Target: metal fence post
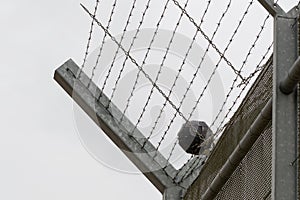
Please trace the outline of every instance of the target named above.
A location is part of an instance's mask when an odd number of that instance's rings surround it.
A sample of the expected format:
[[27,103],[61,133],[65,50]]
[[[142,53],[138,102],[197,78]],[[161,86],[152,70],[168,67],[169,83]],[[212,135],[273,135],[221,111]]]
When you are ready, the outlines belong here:
[[273,130],[272,157],[272,199],[285,199],[285,200],[297,198],[297,166],[292,164],[297,156],[297,110],[296,89],[291,94],[287,95],[280,91],[279,85],[281,80],[283,80],[294,63],[298,56],[298,9],[294,8],[288,14],[277,14],[274,18],[274,50],[273,89],[273,109],[272,126]]

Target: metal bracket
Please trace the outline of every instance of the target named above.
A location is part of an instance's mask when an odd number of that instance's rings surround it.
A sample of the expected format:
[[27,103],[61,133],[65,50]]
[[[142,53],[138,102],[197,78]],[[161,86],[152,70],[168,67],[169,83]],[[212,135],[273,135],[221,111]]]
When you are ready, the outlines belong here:
[[[171,200],[182,199],[186,189],[188,188],[200,173],[202,162],[194,163],[189,163],[184,167],[179,170],[177,170],[167,161],[163,155],[156,151],[155,147],[145,137],[138,129],[134,129],[134,126],[128,118],[124,117],[122,123],[118,121],[122,115],[121,111],[111,102],[111,103],[108,109],[107,107],[109,100],[102,92],[101,98],[97,100],[101,92],[97,86],[93,83],[85,73],[81,71],[77,64],[70,59],[55,71],[54,78],[62,87],[87,114],[122,151],[141,171],[150,181],[164,196],[164,200]],[[193,173],[189,174],[183,173],[192,168],[193,166]],[[129,130],[135,130],[134,134],[130,136],[131,131]],[[178,178],[182,181],[177,181]]]
[[280,15],[285,14],[285,11],[277,4],[273,2],[275,1],[269,0],[258,0],[261,5],[274,17],[277,15]]
[[273,78],[273,112],[272,127],[273,131],[272,148],[272,199],[297,199],[297,166],[291,166],[290,163],[297,158],[297,153],[297,93],[294,89],[291,94],[287,95],[281,92],[280,85],[281,80],[285,77],[298,56],[298,27],[297,23],[298,13],[293,8],[286,16],[277,15],[274,19],[275,26],[274,29],[274,54],[273,61],[274,59]]

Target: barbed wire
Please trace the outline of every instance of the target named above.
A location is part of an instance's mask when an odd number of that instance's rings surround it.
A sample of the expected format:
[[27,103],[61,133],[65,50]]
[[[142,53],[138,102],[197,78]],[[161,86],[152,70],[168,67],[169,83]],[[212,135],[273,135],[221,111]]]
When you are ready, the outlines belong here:
[[[248,5],[245,12],[244,12],[242,17],[241,20],[239,20],[238,24],[231,37],[227,45],[222,53],[224,56],[225,54],[229,48],[229,47],[232,43],[234,39],[246,16],[249,12],[249,10],[253,4],[253,0],[248,4]],[[217,63],[214,69],[207,82],[207,83],[203,89],[196,102],[194,107],[193,107],[191,112],[189,115],[188,120],[191,118],[197,107],[200,101],[204,94],[204,93],[208,87],[214,75],[222,60],[222,56]],[[240,76],[240,69],[237,74],[239,78]],[[244,82],[244,79],[242,79],[242,82]]]
[[[178,114],[186,121],[188,120],[185,117],[172,101],[168,98],[167,97],[167,96],[161,89],[152,79],[149,74],[146,73],[142,67],[138,63],[125,49],[118,41],[109,31],[110,30],[105,29],[104,25],[97,19],[94,16],[96,22],[102,30],[106,32],[113,42],[119,46],[120,46],[120,49],[124,52],[126,56],[128,56],[131,61],[142,73],[151,84],[154,85],[154,86],[163,97],[163,98],[167,99],[167,100],[172,107],[174,109],[175,109]],[[88,13],[90,17],[94,17],[93,16],[87,8],[82,4],[81,3],[82,8]]]
[[[112,70],[116,60],[118,53],[119,55],[120,46],[118,46],[111,63],[106,76],[103,84],[101,89],[102,93],[99,93],[102,94],[105,88],[109,77],[111,73],[111,69]],[[133,0],[133,1],[128,17],[124,28],[120,39],[119,43],[122,44],[124,37],[127,31],[128,26],[134,10],[135,9],[136,1],[138,0]],[[110,97],[108,104],[106,108],[108,108],[110,104],[111,100],[111,98]],[[101,95],[100,96],[101,99]]]
[[[77,78],[80,78],[80,76],[85,66],[87,59],[87,55],[88,57],[91,42],[92,38],[92,32],[93,34],[95,20],[93,19],[91,22],[89,34],[87,43],[86,50],[84,54],[83,62],[81,66],[80,70],[77,76]],[[99,5],[100,0],[96,0],[95,9],[94,7],[93,17],[96,17],[97,12]]]
[[[174,29],[173,29],[171,38],[170,39],[168,45],[166,49],[162,60],[154,82],[157,82],[161,73],[163,67],[170,49],[171,46],[173,42],[174,37],[182,19],[183,15],[183,13],[181,13],[179,18]],[[152,86],[152,87],[149,94],[147,98],[147,100],[137,121],[137,123],[136,123],[133,131],[135,130],[141,121],[142,118],[151,99],[152,95],[154,91],[154,86]],[[189,0],[186,0],[184,7],[185,8],[187,7]],[[167,98],[170,98],[170,95],[168,94]]]
[[[226,62],[228,66],[230,66],[233,71],[243,80],[243,78],[240,74],[235,68],[232,64],[219,49],[207,35],[196,23],[194,19],[189,15],[185,9],[183,9],[179,2],[176,0],[172,0],[175,5],[187,16],[189,20],[199,31],[204,37],[211,45],[216,51],[222,59]],[[253,4],[253,1],[252,2]]]
[[[227,113],[226,114],[224,118],[217,129],[216,134],[215,132],[214,137],[218,137],[218,136],[222,131],[225,128],[230,124],[228,123],[226,123],[223,127],[222,124],[223,124],[225,120],[231,112],[233,108],[237,103],[244,91],[245,93],[247,86],[249,86],[248,84],[244,84],[242,89],[241,90],[239,94],[233,102],[231,107],[229,108]],[[257,65],[255,70],[257,74],[257,72],[262,70],[262,68],[261,66],[264,61],[269,53],[273,46],[273,41],[272,43],[267,49],[267,50]],[[188,174],[192,174],[194,172],[195,168],[189,168],[186,172],[183,177],[184,177]],[[199,157],[197,160],[196,158],[192,164],[192,167],[196,161],[197,163],[196,167],[201,161],[201,159]],[[190,162],[193,158],[193,156],[191,156],[187,162],[186,163],[186,164]],[[179,183],[184,180],[183,179],[181,176],[181,178],[178,183]]]
[[[157,24],[149,45],[146,52],[144,57],[142,63],[141,69],[142,69],[145,64],[146,64],[146,60],[148,56],[155,39],[156,36],[158,32],[160,24],[163,18],[169,3],[169,0],[167,0],[165,4],[163,9],[162,14],[161,14]],[[126,105],[123,111],[123,113],[120,120],[121,123],[124,118],[125,114],[129,107],[130,103],[131,100],[134,95],[134,91],[135,91],[137,86],[141,71],[139,70],[136,76],[136,78],[134,82],[134,84],[131,90],[129,97],[128,97]]]
[[[175,87],[178,79],[181,73],[186,62],[186,60],[194,44],[199,31],[196,28],[196,31],[188,48],[183,59],[177,74],[170,89],[168,94],[168,98],[170,98],[171,93],[172,95],[173,90]],[[162,116],[163,111],[167,104],[167,103],[166,99],[161,109],[151,129],[150,133],[147,138],[147,140],[149,140],[153,134],[155,129],[156,129],[158,122]],[[201,18],[201,20],[199,26],[201,26],[203,22],[208,10],[211,3],[211,1],[208,1],[206,8]],[[146,140],[143,145],[143,147],[146,143]],[[174,153],[171,150],[170,154]]]
[[[228,117],[231,112],[233,108],[237,103],[239,99],[240,99],[242,94],[245,90],[248,85],[249,84],[244,84],[244,85],[240,92],[233,102],[231,106],[228,110],[223,119],[218,127],[216,132],[216,136],[227,126],[222,127],[223,124]],[[263,68],[262,64],[264,60],[265,62],[266,57],[269,53],[271,50],[273,46],[273,42],[272,42],[267,49],[267,50],[259,62],[256,66],[255,70],[254,71],[249,77],[254,77],[254,75],[263,69]],[[251,79],[248,79],[248,83],[250,80]]]
[[[110,33],[110,28],[117,2],[114,1],[109,19],[106,27],[98,20],[96,16],[100,0],[96,0],[96,4],[93,13],[88,10],[85,6],[81,5],[92,19],[88,40],[84,57],[79,74],[79,77],[86,64],[88,56],[95,24],[97,24],[104,32],[104,34],[95,64],[92,69],[92,74],[88,86],[92,82],[104,48],[107,36],[118,46],[114,55],[102,86],[100,94],[97,99],[100,99],[107,85],[120,50],[125,54],[125,58],[119,71],[106,107],[109,108],[116,93],[117,88],[128,59],[138,68],[133,87],[132,87],[124,109],[120,118],[119,123],[123,121],[135,92],[142,73],[152,86],[145,103],[130,134],[132,135],[139,126],[151,101],[153,95],[156,89],[164,99],[162,106],[146,140],[142,146],[143,149],[147,141],[150,140],[168,103],[175,110],[174,114],[165,129],[157,145],[153,158],[155,158],[162,144],[175,121],[176,117],[180,116],[185,122],[189,124],[192,117],[211,82],[220,64],[224,61],[236,75],[222,104],[210,127],[214,126],[224,110],[225,106],[228,102],[231,95],[235,88],[241,87],[240,93],[235,99],[217,128],[217,131],[211,137],[218,136],[229,123],[224,124],[235,106],[236,106],[243,93],[250,84],[251,79],[262,69],[261,64],[269,53],[272,47],[273,43],[269,46],[267,50],[253,72],[247,77],[243,77],[241,73],[245,67],[252,52],[260,38],[262,33],[266,26],[266,23],[270,16],[269,15],[265,18],[261,27],[254,41],[250,47],[239,69],[231,63],[225,55],[233,42],[254,1],[255,0],[251,0],[248,5],[232,34],[223,52],[216,45],[214,39],[219,30],[223,20],[231,7],[231,0],[229,0],[225,10],[222,14],[211,37],[204,32],[201,26],[210,7],[211,0],[207,0],[207,5],[198,25],[192,16],[186,10],[189,0],[187,0],[183,6],[176,0],[171,1],[181,10],[179,18],[173,30],[160,64],[155,80],[146,72],[144,68],[156,37],[158,33],[161,23],[165,16],[170,0],[167,0],[164,5],[162,13],[157,23],[151,40],[148,46],[142,62],[138,63],[136,59],[131,54],[132,49],[137,38],[149,7],[151,0],[148,1],[142,15],[137,28],[128,49],[122,44],[133,14],[137,0],[133,0],[132,6],[120,39],[119,40]],[[171,47],[174,42],[174,38],[183,16],[186,16],[191,23],[196,27],[196,31],[190,43],[172,84],[167,94],[158,86],[158,82]],[[208,43],[207,47],[183,95],[177,106],[170,98],[187,61],[190,52],[194,44],[199,33],[200,33]],[[218,60],[211,74],[205,84],[190,113],[186,116],[180,111],[204,61],[211,48],[218,54]],[[181,169],[186,169],[185,173],[178,169],[173,181],[179,183],[195,170],[195,166],[198,166],[201,160],[200,156],[197,160],[193,154]],[[174,154],[175,149],[178,144],[178,139],[176,139],[171,148],[170,152],[167,157],[167,164]],[[193,164],[189,162],[194,158]],[[165,172],[167,165],[163,167]],[[180,180],[177,179],[180,173]],[[190,167],[185,167],[188,163]]]
[[[211,45],[211,43],[209,43],[206,49],[204,54],[201,59],[201,61],[196,71],[193,75],[193,77],[190,82],[179,104],[181,108],[181,104],[182,105],[185,98],[193,83],[200,68],[201,67],[205,57],[206,56]],[[220,27],[221,23],[229,9],[231,5],[231,0],[230,0],[227,5],[225,10],[222,14],[219,20],[211,38],[212,41]],[[185,58],[182,63],[181,67],[178,74],[178,77],[185,62],[185,60],[190,50],[199,31],[199,29],[197,29],[189,48],[186,54]],[[177,113],[175,113],[172,119],[168,125],[168,127],[166,131],[164,133],[162,138],[160,142],[162,142],[162,141],[166,135],[172,124],[177,115]],[[178,170],[174,178],[174,182],[180,172],[180,170]],[[182,166],[185,166],[194,156],[193,154],[188,161]],[[170,153],[169,157],[171,157],[174,150],[174,148],[173,148]],[[200,27],[203,22],[203,16],[199,25]],[[176,81],[177,79],[176,78],[173,84],[175,87]],[[174,145],[176,145],[177,141],[176,141]],[[183,177],[187,174],[185,174],[181,177]],[[159,147],[158,145],[157,149],[157,151]],[[206,9],[205,14],[207,11]]]
[[[259,32],[254,42],[251,46],[248,52],[244,61],[243,62],[242,66],[239,71],[241,71],[244,67],[251,53],[251,52],[255,46],[255,45],[259,38],[265,26],[266,22],[269,18],[269,16],[268,16],[264,19],[262,27]],[[246,9],[246,10],[243,15],[241,20],[240,20],[236,29],[235,29],[231,38],[223,53],[226,52],[229,46],[232,42],[240,27],[242,23],[249,11],[249,10],[253,3],[253,1],[251,1]],[[206,85],[203,89],[203,90],[199,96],[194,107],[193,107],[192,111],[189,116],[188,119],[189,121],[192,116],[198,105],[202,96],[204,95],[204,91],[207,89],[208,85],[207,83]],[[221,61],[221,59],[220,58],[212,74],[208,80],[208,84],[211,80],[213,75],[216,71],[216,67],[218,66]],[[231,93],[234,88],[234,84],[237,82],[238,78],[238,76],[234,79],[233,84],[233,86],[231,86],[229,93]],[[243,82],[244,86],[242,91],[244,91],[247,86],[249,82],[249,79],[248,82],[244,83]],[[230,94],[227,94],[224,102],[226,103]],[[185,177],[186,174],[190,172],[189,171],[188,169],[185,174],[181,177]],[[259,64],[265,59],[265,55],[262,60]],[[269,51],[271,47],[269,47],[267,52]],[[224,106],[222,104],[222,111]],[[186,161],[189,162],[190,160]],[[238,95],[241,96],[241,95],[242,94]]]
[[[219,137],[218,136],[221,132],[228,124],[227,122],[222,128],[222,125],[229,114],[232,110],[235,105],[236,105],[238,100],[240,99],[242,94],[249,85],[248,84],[244,84],[239,94],[233,102],[232,105],[228,110],[224,118],[217,129],[217,130],[213,136],[215,137]],[[257,71],[257,72],[261,70],[262,67],[261,66],[262,63],[266,58],[270,51],[273,46],[273,41],[272,43],[267,49],[267,50],[257,65],[255,71]],[[184,174],[178,182],[175,183],[179,183],[183,181],[185,179],[182,179],[188,175],[188,174],[192,174],[194,172],[195,168],[191,168],[188,168]],[[199,158],[194,160],[192,164],[192,167],[197,161],[197,166],[200,164],[201,160],[200,156]],[[184,166],[188,164],[194,157],[193,154],[187,161],[184,165]],[[180,172],[177,172],[177,174],[173,180],[176,180],[177,177]],[[260,70],[258,70],[259,68]]]
[[[83,4],[81,4],[82,8],[92,17],[96,20],[95,21],[106,33],[121,49],[125,54],[127,56],[128,56],[132,63],[138,67],[138,68],[143,74],[151,83],[161,94],[165,99],[167,99],[170,104],[181,117],[187,122],[188,122],[186,118],[185,117],[175,105],[166,95],[157,85],[151,78],[143,69],[137,62],[124,48],[117,40],[114,36],[112,36],[110,32],[106,29],[105,28],[101,22],[95,18]],[[192,126],[190,126],[194,129],[196,129]],[[157,151],[154,154],[157,155]],[[155,156],[152,158],[154,159]],[[143,62],[144,64],[144,61]],[[195,131],[196,133],[196,130]]]
[[[140,29],[144,21],[144,19],[148,10],[149,9],[151,0],[148,0],[148,1],[144,10],[142,14],[142,15],[141,19],[137,28],[134,36],[133,37],[129,48],[128,50],[129,54],[131,50],[134,45],[135,42],[137,38],[140,31]],[[128,60],[128,56],[126,56],[124,61],[123,61],[121,70],[120,70],[114,86],[112,90],[114,92],[112,92],[108,106],[110,105],[110,103],[114,97],[117,87],[118,84],[122,74],[125,68],[126,64]],[[124,117],[124,115],[121,116]]]
[[[262,33],[265,28],[267,20],[270,18],[270,15],[266,15],[268,16],[264,19],[263,24],[262,24],[258,34],[257,35],[254,42],[252,44],[246,55],[246,56],[239,70],[240,71],[242,71],[246,64],[251,54],[253,49],[255,48],[256,44],[260,37]],[[229,98],[235,87],[236,82],[238,81],[238,77],[236,75],[236,77],[232,83],[223,103],[221,107],[213,121],[210,127],[214,126],[214,125],[222,112]],[[245,79],[244,85],[245,85],[249,84],[250,79]],[[240,86],[239,84],[238,86]]]
[[[92,70],[92,72],[88,86],[90,85],[93,80],[94,76],[95,76],[95,72],[102,54],[105,43],[105,42],[107,35],[105,32],[100,46],[99,52],[97,56],[95,64]],[[112,7],[109,18],[106,28],[107,29],[109,29],[111,24],[114,13],[115,13],[115,9],[117,4],[117,0],[114,0],[114,4],[113,2]],[[100,98],[100,95],[99,96]]]
[[[189,92],[202,65],[206,56],[211,45],[210,42],[207,47],[204,54],[201,59],[200,63],[197,68],[188,86],[185,91],[185,92],[180,101],[179,105],[179,109],[181,108],[188,93]],[[159,142],[157,148],[156,146],[156,150],[158,150],[163,141],[171,127],[174,121],[177,116],[177,112],[175,112],[175,113],[170,121]],[[229,9],[231,4],[231,0],[230,0],[225,10],[222,14],[220,18],[216,28],[211,38],[212,41],[215,36],[220,27],[221,23]],[[193,38],[188,50],[182,63],[178,73],[177,76],[179,77],[180,74],[183,66],[184,66],[187,57],[191,49],[196,37],[199,32],[199,31],[197,28]],[[173,83],[172,87],[173,86],[175,87],[178,77]],[[170,90],[169,95],[171,94],[172,90]],[[200,24],[202,24],[203,23],[201,19]],[[165,107],[165,102],[163,106]],[[186,121],[189,122],[189,121],[190,120]],[[196,131],[195,131],[196,133],[198,132]],[[202,135],[201,138],[203,137]]]

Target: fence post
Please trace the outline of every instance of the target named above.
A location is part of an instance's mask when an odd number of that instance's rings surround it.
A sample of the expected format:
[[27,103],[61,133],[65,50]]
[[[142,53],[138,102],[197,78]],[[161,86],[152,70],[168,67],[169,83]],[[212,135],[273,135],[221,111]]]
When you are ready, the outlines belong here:
[[272,199],[283,199],[288,200],[297,198],[297,165],[292,164],[297,156],[297,93],[295,89],[291,94],[287,95],[280,91],[279,85],[281,80],[283,80],[294,63],[298,56],[298,9],[295,8],[286,14],[277,14],[274,18],[274,49],[273,88],[273,114],[272,121],[273,135],[272,142]]

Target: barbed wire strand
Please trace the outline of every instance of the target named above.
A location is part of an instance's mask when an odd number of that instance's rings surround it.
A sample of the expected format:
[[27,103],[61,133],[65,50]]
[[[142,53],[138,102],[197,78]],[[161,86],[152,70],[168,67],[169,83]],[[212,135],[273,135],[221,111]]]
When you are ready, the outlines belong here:
[[185,9],[183,9],[179,2],[176,0],[172,0],[175,5],[187,16],[189,20],[199,31],[203,36],[211,45],[216,51],[222,59],[226,62],[228,66],[230,66],[233,71],[242,79],[240,80],[244,80],[243,78],[235,68],[232,64],[219,49],[213,42],[206,34],[196,23],[194,19],[189,15]]
[[[162,13],[160,16],[160,17],[157,24],[149,45],[146,52],[142,62],[142,64],[141,69],[146,64],[146,60],[148,56],[154,41],[158,32],[159,28],[160,25],[165,13],[169,3],[169,0],[167,0],[167,1],[164,6]],[[140,76],[141,70],[139,70],[136,76],[133,87],[132,88],[129,97],[128,97],[126,105],[123,111],[123,113],[121,117],[120,122],[122,122],[124,118],[125,114],[126,113],[128,109],[132,98],[136,89]]]
[[[197,100],[189,115],[188,120],[189,122],[198,105],[205,92],[211,81],[216,72],[216,71],[222,60],[221,56],[213,71],[207,82]],[[241,25],[249,11],[249,10],[253,3],[253,1],[251,1],[247,7],[245,12],[244,12],[242,17],[232,35],[227,45],[222,54],[225,55],[226,51],[228,50],[234,39],[234,38],[238,31],[241,26]],[[176,118],[177,114],[175,112],[175,114],[171,120],[167,129],[168,130],[170,129],[170,125],[173,123],[175,118]],[[192,80],[191,83],[193,83],[194,79],[198,73],[199,67],[198,67],[197,71],[196,71]],[[203,62],[204,59],[203,58],[199,66],[201,66]],[[190,86],[187,88],[187,92],[189,90]],[[212,43],[209,43],[209,48],[211,44]],[[184,102],[182,101],[181,101],[182,103]],[[210,40],[212,41],[211,38]],[[184,100],[183,98],[182,100]],[[181,103],[180,105],[182,105]],[[207,53],[207,50],[206,51]]]
[[[105,43],[107,35],[108,34],[104,33],[104,36],[103,36],[99,51],[97,55],[96,61],[94,66],[92,70],[92,72],[88,86],[90,85],[93,80],[94,76],[95,76],[95,72],[99,63],[99,61],[101,57]],[[115,12],[115,9],[117,4],[117,0],[115,0],[113,4],[112,3],[112,8],[110,14],[108,22],[106,26],[106,29],[109,29],[112,21],[113,16]]]
[[[133,37],[129,48],[128,50],[129,54],[131,50],[134,45],[135,42],[137,38],[139,33],[140,33],[140,29],[144,21],[144,19],[148,10],[149,9],[151,0],[148,0],[148,1],[144,10],[142,14],[142,15],[141,19],[137,28],[134,36]],[[122,66],[121,70],[120,70],[114,86],[112,90],[113,91],[111,95],[109,103],[110,102],[111,102],[114,97],[119,81],[124,70],[127,62],[128,60],[128,56],[126,56],[122,64]]]
[[[218,22],[216,27],[210,40],[213,40],[221,25],[221,23],[224,18],[228,12],[231,5],[232,1],[229,1],[224,12],[222,14]],[[206,49],[204,54],[201,59],[201,63],[199,64],[198,69],[194,75],[194,76],[189,85],[186,91],[185,92],[184,96],[188,94],[186,93],[190,90],[189,89],[193,83],[196,75],[198,74],[199,66],[201,66],[204,60],[204,59],[208,52],[211,45],[211,43],[209,43]],[[184,163],[182,168],[193,158],[193,154],[187,161],[188,162]],[[173,180],[175,183],[175,180],[180,172],[181,171],[178,171]],[[194,37],[196,36],[196,35],[199,31],[199,29],[198,28]],[[171,150],[170,154],[171,156],[173,152]],[[199,27],[201,27],[201,23],[200,23]],[[172,117],[175,118],[176,116],[176,115]],[[183,103],[182,99],[181,102]],[[202,20],[200,21],[203,22]]]
[[[215,67],[207,82],[207,83],[204,87],[196,102],[189,115],[188,120],[190,120],[198,105],[201,99],[204,95],[204,93],[208,87],[213,77],[216,72],[216,71],[222,60],[221,56]],[[245,11],[242,16],[242,17],[239,21],[237,26],[233,32],[233,33],[229,41],[222,54],[225,55],[226,51],[228,50],[230,45],[231,45],[234,40],[234,36],[235,37],[243,22],[246,16],[249,12],[250,9],[253,4],[253,0],[248,4],[248,5]],[[182,178],[185,177],[186,174],[184,174],[181,179],[179,182],[180,182],[183,180]],[[187,170],[186,172],[187,174],[189,170]],[[242,81],[244,81],[243,78]],[[177,176],[179,174],[178,172]],[[240,70],[239,73],[240,75]],[[210,139],[209,137],[208,139]],[[176,176],[175,178],[177,178]]]
[[[117,40],[114,36],[113,37],[107,29],[105,29],[105,28],[100,21],[99,21],[94,17],[97,23],[106,33],[121,49],[139,69],[144,75],[156,88],[163,96],[164,98],[168,98],[167,97],[163,92],[151,78],[141,67],[142,66],[138,65],[137,61],[133,58],[131,56]],[[183,114],[181,113],[180,112],[173,103],[173,102],[168,99],[168,101],[177,112],[178,113],[184,118]],[[86,7],[82,4],[81,5],[82,7],[92,18],[93,16]],[[166,173],[167,173],[164,169],[163,171]]]
[[[206,56],[211,45],[210,42],[207,47],[204,54],[201,59],[201,61],[196,70],[187,88],[186,89],[184,94],[180,101],[179,106],[179,110],[183,104],[186,97],[197,76],[200,69],[204,61],[204,59]],[[169,123],[160,140],[156,148],[157,152],[159,148],[167,134],[175,120],[176,116],[177,118],[177,113],[176,111]],[[210,40],[213,40],[220,27],[221,23],[229,9],[231,4],[231,0],[230,0],[226,7],[225,11],[223,12],[215,30]],[[193,38],[197,38],[196,37],[199,31],[198,28],[195,33]],[[182,67],[184,65],[185,61],[185,59],[182,63]],[[188,119],[187,123],[190,123]],[[204,137],[200,135],[201,138]],[[192,124],[191,127],[193,127]],[[195,131],[196,133],[198,132],[196,131]]]
[[[173,109],[175,109],[184,120],[187,121],[187,120],[183,114],[181,112],[171,100],[167,98],[167,96],[161,89],[151,78],[138,63],[125,49],[118,41],[109,31],[110,30],[105,29],[104,25],[97,19],[95,17],[95,22],[103,29],[112,40],[112,41],[118,45],[125,54],[127,56],[128,56],[131,61],[142,73],[148,80],[159,92],[163,97],[163,98],[168,99],[169,104],[171,105]],[[82,8],[87,12],[90,17],[94,17],[93,16],[89,10],[82,4],[81,3]]]
[[[252,44],[240,68],[239,71],[242,71],[244,67],[245,67],[248,60],[251,54],[253,49],[255,48],[256,44],[260,38],[263,31],[265,29],[266,23],[270,17],[270,15],[267,15],[267,16],[264,20],[259,31],[259,32],[255,38],[255,40]],[[226,104],[227,103],[230,96],[233,91],[238,80],[238,77],[236,76],[230,87],[230,88],[225,98],[225,99],[222,104],[220,109],[219,110],[210,127],[213,127],[217,120],[220,116],[223,111],[224,108]],[[249,83],[248,79],[244,84],[248,84]]]
[[[221,129],[222,130],[226,127],[221,128],[221,127],[224,123],[227,118],[233,109],[233,108],[237,103],[237,102],[241,97],[241,96],[245,90],[247,86],[247,84],[245,84],[241,90],[238,96],[236,97],[231,106],[228,110],[223,119],[220,123],[220,124],[217,129],[216,134],[216,136],[218,132],[219,134]],[[257,65],[255,70],[254,71],[251,75],[252,79],[254,76],[253,74],[255,74],[263,69],[262,64],[265,60],[267,57],[267,56],[271,50],[273,46],[273,42],[272,42],[267,49],[267,50],[263,56],[262,57],[262,58]],[[250,81],[250,80],[251,79],[247,80]]]
[[82,72],[85,66],[87,60],[87,56],[88,56],[91,43],[93,31],[94,29],[95,20],[94,19],[96,16],[99,5],[100,0],[96,0],[96,2],[93,14],[93,18],[91,22],[89,34],[87,43],[86,48],[86,50],[84,54],[83,62],[81,66],[80,70],[77,76],[77,78],[80,78]]
[[[183,17],[183,13],[181,13],[179,18],[177,22],[175,27],[172,32],[172,35],[168,43],[168,45],[166,48],[163,58],[159,67],[159,69],[156,75],[156,77],[154,81],[155,83],[158,82],[159,78],[160,75],[168,54],[172,44],[177,30]],[[134,131],[138,126],[141,121],[142,117],[143,117],[147,107],[148,106],[154,91],[154,86],[152,86],[152,87],[149,94],[147,98],[147,100],[137,121],[133,130]],[[188,5],[189,0],[186,0],[184,7],[185,9]],[[169,98],[169,94],[167,97]]]
[[[223,122],[220,123],[223,124],[223,123],[228,116],[230,112],[231,112],[233,108],[237,103],[242,94],[249,85],[248,84],[244,84],[242,89],[239,94],[236,98],[232,104],[232,105],[229,109],[226,115],[226,118],[223,119]],[[267,49],[267,50],[264,55],[263,55],[261,60],[259,62],[256,67],[256,72],[257,70],[257,69],[261,68],[262,61],[263,62],[266,58],[266,57],[269,53],[272,47],[273,47],[273,42]],[[219,137],[218,136],[221,132],[228,124],[227,122],[226,126],[221,127],[221,124],[218,128],[218,129],[214,135],[215,137]],[[187,174],[192,174],[195,169],[196,168],[189,168],[186,172],[182,177],[186,177]],[[201,158],[199,158],[194,160],[192,165],[194,165],[195,162],[198,162],[196,166],[201,162]],[[193,157],[191,157],[184,165],[184,166],[190,162],[191,161]],[[183,181],[183,178],[180,178],[182,179],[178,182],[176,183],[179,183]],[[176,176],[175,177],[176,179]]]
[[[170,89],[168,94],[168,98],[170,98],[171,93],[172,95],[173,90],[175,87],[178,79],[181,73],[186,62],[186,60],[194,44],[199,31],[196,28],[196,33],[195,33],[189,46],[183,60],[176,76]],[[159,121],[162,116],[163,111],[167,104],[167,103],[166,99],[161,109],[151,129],[150,133],[147,138],[148,139],[144,142],[143,146],[145,145],[147,140],[149,140],[152,136],[156,128]],[[211,3],[211,1],[212,0],[208,1],[206,8],[201,18],[201,20],[199,26],[201,26],[203,22],[208,10]],[[172,151],[169,153],[172,154]]]
[[[106,76],[103,84],[102,87],[101,91],[100,96],[101,99],[101,94],[103,94],[105,88],[109,77],[110,77],[111,72],[115,63],[117,56],[118,55],[120,50],[120,46],[118,46],[111,63]],[[127,19],[126,23],[121,36],[119,43],[122,44],[124,38],[127,31],[127,29],[130,23],[130,20],[132,16],[133,12],[135,8],[136,2],[138,0],[133,0],[133,2],[128,16]],[[108,104],[106,108],[108,108],[110,104],[111,100],[110,98]]]
[[[253,48],[254,48],[257,41],[260,36],[259,36],[264,28],[261,28],[259,33],[254,42],[251,46],[248,52],[244,61],[243,62],[241,69],[245,66],[245,62],[246,63]],[[238,100],[241,96],[243,92],[244,92],[248,85],[248,84],[244,84],[242,89],[237,97],[233,103],[233,104],[229,110],[230,113],[232,109],[236,104]],[[262,62],[264,61],[270,50],[273,45],[271,44],[268,48],[266,53],[263,55],[262,59],[261,59],[256,67],[255,72],[256,70],[256,69],[260,68]],[[226,96],[227,98],[232,91],[233,86],[237,80],[237,77],[234,81],[233,85],[230,87],[230,91],[229,92]],[[217,137],[217,136],[223,128],[221,129],[217,128],[220,130],[217,130],[215,134],[211,137]],[[263,26],[261,27],[265,27],[265,24],[266,20],[270,17],[266,17],[263,23]],[[216,120],[216,117],[212,125],[209,126],[212,127]],[[222,106],[223,106],[225,101],[227,102],[226,98]],[[185,173],[188,174],[189,172],[189,170]],[[191,170],[193,169],[191,168],[189,169]],[[228,115],[227,113],[226,118]],[[249,81],[247,82],[249,83]],[[222,110],[221,111],[222,113]],[[219,116],[219,113],[218,114]]]
[[[229,47],[233,42],[236,35],[242,24],[242,23],[249,12],[250,9],[253,4],[253,0],[248,4],[248,5],[245,12],[244,12],[242,17],[241,20],[239,20],[238,24],[231,37],[229,41],[222,54],[225,55],[225,54],[229,48]],[[207,83],[203,89],[196,102],[194,107],[193,107],[191,112],[189,115],[188,120],[191,119],[191,118],[197,107],[206,90],[214,75],[222,60],[222,58],[220,58],[215,67],[207,82]],[[240,75],[240,71],[238,71],[239,73]],[[243,79],[242,81],[244,81]]]
[[[166,94],[165,94],[151,78],[143,69],[131,55],[125,49],[109,31],[110,30],[105,29],[105,28],[102,23],[93,16],[86,7],[82,4],[81,5],[82,7],[90,16],[95,18],[95,21],[108,35],[121,49],[125,54],[126,55],[128,56],[132,63],[138,67],[139,71],[141,71],[145,77],[149,80],[151,84],[155,86],[155,87],[164,98],[168,100],[169,103],[184,120],[187,121],[187,120],[185,117],[171,100],[167,98]],[[193,130],[195,129],[192,125]],[[154,152],[157,153],[157,152],[158,151]]]

